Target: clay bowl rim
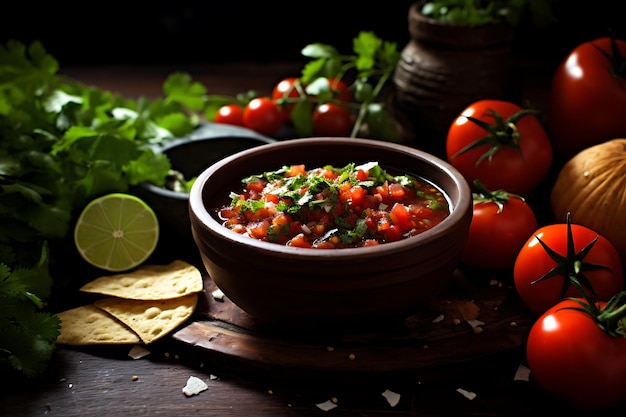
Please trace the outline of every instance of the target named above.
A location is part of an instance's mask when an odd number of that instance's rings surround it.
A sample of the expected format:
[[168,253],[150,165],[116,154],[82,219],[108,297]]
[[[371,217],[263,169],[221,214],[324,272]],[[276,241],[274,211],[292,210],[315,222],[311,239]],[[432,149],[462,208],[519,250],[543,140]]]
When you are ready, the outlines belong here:
[[[316,260],[321,258],[340,261],[346,259],[358,257],[359,258],[374,254],[377,258],[404,251],[408,248],[419,247],[439,239],[449,231],[456,228],[458,223],[463,221],[472,203],[472,194],[468,183],[457,169],[447,162],[429,153],[404,145],[372,139],[312,137],[280,141],[240,151],[213,164],[199,174],[189,194],[189,207],[190,215],[211,233],[233,244],[251,247],[258,252],[270,253],[285,256],[296,256],[302,259]],[[226,166],[240,159],[246,159],[253,155],[260,156],[267,153],[279,152],[285,148],[315,146],[330,146],[334,144],[364,146],[374,149],[383,148],[389,151],[405,154],[431,165],[437,170],[442,172],[452,180],[458,191],[458,197],[455,205],[449,193],[439,184],[435,184],[445,193],[451,207],[451,214],[434,228],[409,238],[370,247],[346,248],[339,250],[327,250],[293,247],[258,240],[232,232],[219,223],[204,206],[205,187],[210,179]],[[242,178],[251,173],[242,172]],[[193,229],[199,226],[192,221]],[[268,167],[269,171],[278,167]],[[383,166],[385,161],[379,161]],[[427,177],[431,181],[435,181]]]

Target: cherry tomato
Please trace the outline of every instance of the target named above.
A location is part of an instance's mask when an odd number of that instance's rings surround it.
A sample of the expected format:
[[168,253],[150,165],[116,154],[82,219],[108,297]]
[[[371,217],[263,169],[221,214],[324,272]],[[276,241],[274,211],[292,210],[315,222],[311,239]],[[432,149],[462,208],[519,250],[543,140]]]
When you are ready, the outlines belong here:
[[291,121],[290,111],[293,107],[293,103],[285,103],[285,99],[293,99],[301,96],[300,95],[297,85],[299,83],[299,79],[295,77],[287,77],[278,82],[274,87],[272,91],[271,98],[278,104],[284,119],[284,122],[287,123]]
[[537,219],[531,207],[520,196],[500,190],[490,191],[484,189],[479,193],[474,193],[473,216],[467,241],[461,256],[461,260],[464,264],[474,268],[493,270],[499,270],[512,269],[519,251],[527,240],[538,227]]
[[346,107],[332,103],[324,103],[317,107],[313,114],[313,118],[314,134],[321,136],[344,137],[350,136],[353,125],[352,115]]
[[348,103],[352,101],[352,94],[347,84],[343,80],[336,78],[319,77],[307,84],[306,91],[312,98],[324,102],[331,100],[337,100]]
[[449,162],[458,169],[471,185],[476,178],[490,190],[501,189],[525,196],[535,189],[548,173],[552,163],[552,150],[550,141],[541,123],[532,110],[525,110],[511,102],[499,100],[479,100],[470,105],[454,120],[449,129],[446,140],[446,152]]
[[258,97],[251,100],[244,109],[243,114],[243,120],[244,126],[268,136],[275,136],[283,125],[283,116],[278,107],[271,99],[264,97]]
[[348,102],[352,101],[352,95],[347,84],[343,81],[339,79],[333,78],[329,78],[329,82],[331,90],[336,98],[344,102]]
[[[578,409],[593,410],[605,409],[622,404],[626,401],[625,391],[626,383],[626,337],[618,335],[614,336],[602,330],[591,315],[579,310],[582,306],[576,301],[568,299],[561,301],[546,311],[533,325],[527,338],[526,351],[528,365],[533,379],[546,391],[563,399],[568,403]],[[597,307],[603,308],[606,303],[600,302]]]
[[214,121],[216,123],[235,125],[240,126],[244,126],[243,117],[243,109],[240,105],[234,104],[229,104],[223,106],[219,108],[216,114]]
[[[565,297],[581,297],[580,291],[570,285],[566,275],[574,272],[578,262],[582,262],[582,274],[587,278],[589,285],[584,286],[588,291],[590,285],[600,301],[605,301],[624,288],[624,278],[621,260],[616,248],[604,237],[587,227],[576,224],[571,224],[560,223],[543,226],[533,233],[519,252],[514,265],[513,276],[515,287],[520,297],[527,307],[537,315],[541,314]],[[541,244],[538,239],[562,258],[558,263]],[[568,224],[571,228],[572,250],[568,250]],[[594,270],[586,266],[590,264],[604,267]],[[537,281],[557,267],[553,275]],[[584,248],[591,244],[591,248],[585,253]]]
[[581,44],[572,50],[557,68],[553,76],[550,92],[547,120],[548,131],[556,155],[564,159],[568,159],[584,148],[612,139],[626,136],[626,119],[623,111],[626,106],[626,41],[616,39],[613,47],[611,37],[604,37]]

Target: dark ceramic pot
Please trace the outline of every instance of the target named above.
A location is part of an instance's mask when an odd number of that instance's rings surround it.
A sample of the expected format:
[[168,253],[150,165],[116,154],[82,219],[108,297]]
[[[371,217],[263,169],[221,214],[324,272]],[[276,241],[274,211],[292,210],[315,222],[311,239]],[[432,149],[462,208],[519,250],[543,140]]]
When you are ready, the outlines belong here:
[[[349,138],[308,138],[283,141],[243,151],[214,164],[199,176],[190,193],[189,205],[193,236],[208,274],[231,301],[261,321],[275,325],[302,328],[322,326],[327,329],[409,314],[429,300],[444,288],[454,271],[467,238],[472,215],[472,197],[469,186],[457,170],[441,159],[407,146],[374,140]],[[292,247],[258,240],[233,232],[221,225],[211,214],[235,183],[244,177],[293,164],[304,164],[310,168],[328,164],[343,166],[351,162],[359,163],[376,160],[386,168],[423,177],[438,185],[447,196],[452,209],[450,216],[434,228],[413,237],[372,247],[330,250]]]
[[[172,140],[159,149],[169,157],[173,169],[183,174],[187,180],[195,177],[212,164],[239,151],[276,141],[250,130],[233,126],[210,123],[202,126],[189,137]],[[160,227],[160,235],[159,250],[196,250],[192,237],[188,206],[189,194],[175,191],[148,183],[143,183],[132,191],[151,206],[158,218]]]
[[515,71],[512,47],[514,32],[512,27],[504,24],[493,24],[474,26],[441,21],[426,17],[420,13],[421,1],[410,6],[408,16],[409,42],[402,51],[393,78],[395,91],[391,106],[396,117],[415,138],[415,146],[441,157],[445,155],[445,139],[449,126],[462,110],[474,101],[485,98],[513,100],[519,96],[519,86],[515,84]]

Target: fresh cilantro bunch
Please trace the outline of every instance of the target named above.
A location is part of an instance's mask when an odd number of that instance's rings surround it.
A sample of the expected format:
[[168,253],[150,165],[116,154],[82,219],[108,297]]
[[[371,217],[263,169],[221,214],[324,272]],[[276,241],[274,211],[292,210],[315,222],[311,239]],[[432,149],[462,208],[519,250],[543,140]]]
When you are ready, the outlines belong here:
[[202,85],[192,82],[187,74],[172,74],[164,84],[164,98],[150,101],[144,98],[130,100],[96,88],[85,86],[59,75],[59,64],[38,41],[27,47],[19,41],[10,41],[0,47],[0,367],[7,367],[33,377],[43,371],[53,349],[59,329],[59,320],[44,309],[53,284],[48,265],[55,256],[53,249],[60,240],[67,235],[72,220],[86,203],[97,196],[111,192],[128,192],[131,187],[146,181],[162,186],[171,168],[168,158],[156,147],[172,138],[189,134],[200,122],[195,114],[204,107],[206,91]]
[[[367,126],[369,136],[394,141],[398,140],[398,131],[385,105],[379,101],[381,93],[395,70],[400,54],[396,43],[382,40],[372,32],[362,30],[353,40],[353,54],[344,55],[331,45],[318,43],[307,45],[302,51],[302,55],[313,59],[303,68],[300,80],[306,87],[307,94],[324,98],[324,93],[330,99],[331,93],[326,79],[331,78],[353,80],[351,88],[354,92],[355,102],[351,105],[359,112],[351,136],[357,136],[363,127]],[[305,135],[312,131],[311,122],[312,104],[310,100],[299,100],[292,111],[291,115],[296,131]],[[317,80],[323,80],[318,85]]]

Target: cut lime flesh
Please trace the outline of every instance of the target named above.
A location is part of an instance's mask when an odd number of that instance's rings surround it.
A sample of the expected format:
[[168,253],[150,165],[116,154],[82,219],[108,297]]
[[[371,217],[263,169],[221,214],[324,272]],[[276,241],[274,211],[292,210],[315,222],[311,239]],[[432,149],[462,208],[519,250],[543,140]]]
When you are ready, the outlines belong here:
[[123,271],[131,269],[143,263],[154,251],[157,245],[159,236],[159,227],[158,220],[153,210],[144,201],[133,195],[120,193],[111,193],[93,200],[82,211],[77,221],[74,231],[74,239],[76,247],[81,256],[90,264],[99,268],[110,271]]

